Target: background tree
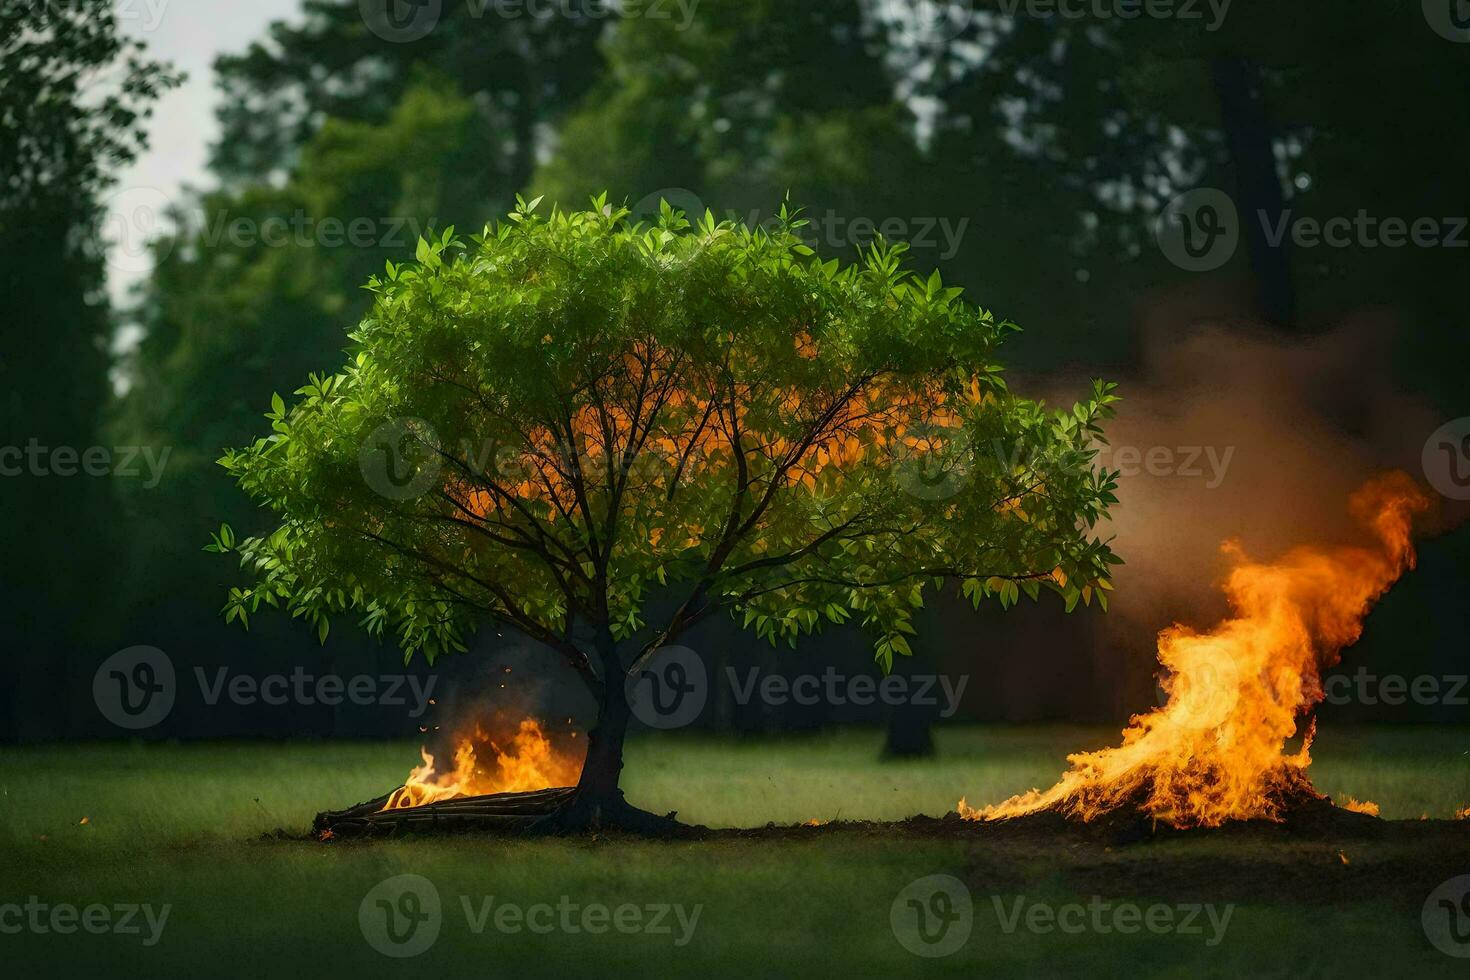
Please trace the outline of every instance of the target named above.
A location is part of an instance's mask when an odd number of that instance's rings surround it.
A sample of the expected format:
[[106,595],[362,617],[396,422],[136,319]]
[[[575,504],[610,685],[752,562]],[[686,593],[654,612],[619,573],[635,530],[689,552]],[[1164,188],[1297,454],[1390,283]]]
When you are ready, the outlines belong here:
[[[142,45],[121,38],[112,4],[102,0],[66,4],[4,4],[0,9],[0,286],[5,297],[7,342],[0,367],[6,433],[0,504],[11,519],[1,601],[7,630],[0,734],[35,737],[64,726],[68,699],[61,695],[73,659],[60,654],[86,646],[95,625],[75,616],[68,598],[78,580],[94,583],[93,602],[112,609],[111,566],[99,560],[110,553],[115,515],[110,479],[74,475],[87,449],[99,445],[100,413],[108,398],[113,328],[102,253],[103,196],[116,173],[145,146],[144,127],[154,98],[177,81],[166,66],[147,59]],[[22,684],[21,663],[39,664]]]
[[[953,16],[925,30],[905,4],[860,0],[803,4],[704,0],[687,30],[653,18],[473,16],[470,4],[445,4],[441,22],[421,41],[389,44],[366,29],[356,0],[315,0],[241,56],[221,58],[222,126],[204,206],[180,202],[204,222],[293,216],[477,227],[529,186],[564,201],[613,185],[636,200],[661,188],[686,187],[717,212],[749,215],[790,190],[820,218],[832,207],[845,217],[966,220],[967,228],[943,274],[1029,326],[1006,345],[1013,370],[1128,375],[1141,362],[1139,323],[1254,320],[1262,308],[1247,246],[1213,275],[1174,269],[1153,243],[1153,220],[1172,195],[1196,185],[1225,187],[1246,212],[1212,64],[1222,56],[1249,63],[1286,206],[1298,217],[1354,216],[1361,207],[1406,219],[1463,212],[1459,175],[1470,152],[1467,107],[1444,94],[1470,70],[1464,48],[1433,33],[1417,3],[1233,5],[1219,31],[1199,21],[1036,18],[993,3],[949,3]],[[202,613],[217,586],[195,543],[205,515],[247,517],[231,485],[208,461],[252,432],[257,394],[277,370],[298,376],[334,363],[342,326],[362,316],[372,297],[354,286],[386,259],[403,260],[413,243],[384,236],[364,245],[235,245],[229,237],[198,236],[197,223],[164,243],[139,316],[148,339],[120,372],[133,388],[114,410],[116,442],[174,447],[162,486],[127,499],[127,544],[85,562],[123,567],[125,634],[238,662],[261,648]],[[1302,335],[1361,310],[1385,311],[1404,322],[1382,367],[1411,390],[1431,392],[1442,418],[1465,414],[1459,371],[1468,342],[1458,281],[1463,248],[1292,248],[1289,240],[1272,255],[1289,269],[1293,328]],[[284,632],[266,644],[281,657],[319,664],[321,654]],[[1144,673],[1113,659],[1097,669],[1129,675],[1098,690],[1152,684]],[[789,727],[794,720],[767,709],[717,722]],[[974,634],[969,619],[941,610],[956,647]],[[918,243],[905,259],[924,272],[942,257]],[[823,257],[854,254],[803,228]],[[1065,710],[1052,701],[1020,709],[1026,718]],[[835,631],[813,650],[820,655],[849,641]],[[707,647],[734,649],[728,634],[711,630]],[[341,649],[357,665],[381,653]],[[835,716],[812,710],[802,717],[821,725]]]
[[[224,527],[210,549],[237,552],[257,582],[231,591],[225,618],[246,620],[263,603],[282,606],[326,634],[331,615],[355,610],[372,632],[394,631],[408,653],[455,650],[483,617],[521,630],[574,670],[600,705],[575,799],[556,824],[655,827],[661,822],[625,804],[618,784],[630,709],[624,685],[652,655],[719,609],[774,644],[853,617],[875,635],[875,655],[885,671],[910,649],[914,612],[943,581],[955,581],[974,605],[1055,590],[1072,606],[1104,595],[1114,557],[1093,530],[1113,500],[1111,475],[1092,466],[1113,386],[1097,381],[1088,401],[1053,413],[1008,391],[995,355],[1014,325],[959,300],[959,290],[903,269],[900,246],[876,245],[859,266],[820,260],[798,238],[802,221],[782,208],[774,234],[704,216],[697,229],[665,203],[657,227],[627,223],[627,211],[597,199],[592,210],[540,217],[524,206],[463,251],[451,232],[419,245],[417,266],[393,266],[371,283],[376,304],[353,335],[357,348],[343,373],[312,378],[293,407],[273,398],[273,434],[222,460],[249,495],[281,516],[275,531],[240,541]],[[676,597],[667,614],[650,614],[656,595]]]

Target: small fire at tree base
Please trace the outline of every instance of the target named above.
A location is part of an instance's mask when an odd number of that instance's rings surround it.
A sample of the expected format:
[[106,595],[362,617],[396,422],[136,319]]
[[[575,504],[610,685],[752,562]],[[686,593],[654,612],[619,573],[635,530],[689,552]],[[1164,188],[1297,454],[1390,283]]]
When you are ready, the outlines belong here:
[[[1033,790],[993,806],[975,808],[960,800],[958,814],[969,820],[994,821],[1050,812],[1085,823],[1127,809],[1177,827],[1215,827],[1231,821],[1286,819],[1293,810],[1324,801],[1307,774],[1315,723],[1309,723],[1300,750],[1288,754],[1285,746],[1323,695],[1322,673],[1339,662],[1341,651],[1358,639],[1370,608],[1415,561],[1411,538],[1412,518],[1429,507],[1428,499],[1408,475],[1396,471],[1376,478],[1351,495],[1349,513],[1376,538],[1376,546],[1297,547],[1271,562],[1251,562],[1232,541],[1224,546],[1234,563],[1223,587],[1234,614],[1205,634],[1177,624],[1160,633],[1158,649],[1168,699],[1162,707],[1134,717],[1117,747],[1069,756],[1071,767],[1050,790]],[[1377,815],[1377,806],[1345,798],[1338,806],[1356,813]]]

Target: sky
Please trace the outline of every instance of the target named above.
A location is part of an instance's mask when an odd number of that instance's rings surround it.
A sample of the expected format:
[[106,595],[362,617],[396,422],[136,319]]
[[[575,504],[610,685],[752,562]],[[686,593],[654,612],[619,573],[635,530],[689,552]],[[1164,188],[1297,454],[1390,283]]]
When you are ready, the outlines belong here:
[[209,184],[206,168],[209,147],[218,131],[213,111],[218,98],[211,65],[219,53],[243,51],[251,42],[264,37],[270,21],[291,18],[300,8],[300,0],[114,0],[122,32],[147,43],[151,56],[169,62],[189,75],[184,84],[159,100],[149,125],[151,148],[120,175],[109,204],[108,236],[112,241],[109,264],[109,290],[116,301],[124,301],[129,288],[149,271],[144,242],[157,226],[157,217],[163,205],[181,198],[186,187]]

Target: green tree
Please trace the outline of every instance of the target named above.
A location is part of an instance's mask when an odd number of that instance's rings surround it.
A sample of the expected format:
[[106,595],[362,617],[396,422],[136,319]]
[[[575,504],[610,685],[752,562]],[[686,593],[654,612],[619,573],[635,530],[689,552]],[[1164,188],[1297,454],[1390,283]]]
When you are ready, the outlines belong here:
[[222,133],[211,160],[213,172],[230,183],[260,181],[290,170],[327,119],[379,125],[391,117],[409,90],[421,84],[427,71],[450,79],[473,100],[478,123],[467,146],[476,158],[476,174],[484,186],[497,190],[508,208],[514,192],[525,184],[546,131],[603,70],[594,44],[607,25],[608,5],[572,0],[568,5],[528,5],[512,12],[478,2],[425,5],[414,15],[434,15],[433,28],[418,39],[402,43],[386,40],[370,27],[366,14],[371,5],[357,0],[305,0],[299,18],[272,24],[269,39],[252,44],[244,54],[222,56],[215,64],[224,99],[219,113]]
[[0,718],[0,730],[33,738],[64,724],[69,700],[61,680],[101,619],[78,618],[71,600],[78,581],[92,582],[96,604],[109,604],[108,559],[114,554],[112,482],[79,473],[77,460],[99,441],[100,412],[108,397],[113,326],[102,251],[103,197],[117,172],[145,146],[144,124],[154,99],[178,79],[167,67],[149,59],[140,44],[121,37],[113,5],[103,0],[63,4],[4,4],[0,9],[0,287],[6,298],[6,352],[0,363],[6,436],[0,440],[0,504],[11,523],[1,600],[8,648],[0,710],[14,719]]
[[197,544],[199,533],[223,515],[244,517],[247,513],[225,474],[212,464],[223,448],[249,439],[259,422],[253,394],[269,387],[282,372],[300,376],[338,361],[343,341],[341,325],[361,318],[372,298],[358,286],[387,260],[408,257],[420,232],[442,215],[492,213],[472,160],[466,156],[467,132],[478,126],[469,101],[444,88],[412,88],[383,125],[327,120],[302,152],[293,178],[280,187],[260,185],[217,190],[180,212],[180,231],[155,245],[156,265],[135,315],[144,329],[143,340],[124,365],[131,387],[113,408],[118,441],[174,447],[161,484],[124,497],[134,540],[125,590],[131,605],[155,620],[167,608],[166,628],[190,642],[218,623],[203,615],[203,601],[220,587]]
[[325,635],[332,615],[354,611],[372,633],[395,632],[409,656],[464,649],[463,637],[485,618],[520,629],[577,672],[600,708],[574,802],[553,820],[557,826],[661,827],[663,821],[627,805],[618,786],[630,707],[625,686],[653,654],[720,609],[773,644],[854,618],[873,633],[881,666],[909,653],[913,618],[928,591],[954,581],[977,607],[988,596],[1006,605],[1049,588],[1075,603],[1104,597],[1114,556],[1093,531],[1114,500],[1112,475],[1093,466],[1096,439],[1116,397],[1103,381],[1078,406],[1053,412],[1009,392],[995,355],[1014,325],[960,300],[958,290],[904,269],[901,247],[877,243],[857,266],[822,260],[800,241],[801,219],[781,208],[779,229],[768,233],[705,216],[697,228],[666,204],[654,228],[597,198],[589,211],[538,216],[533,203],[465,245],[449,232],[420,244],[417,261],[370,280],[375,306],[352,335],[356,348],[342,373],[311,377],[292,406],[272,397],[271,434],[222,458],[243,489],[281,519],[272,533],[240,540],[225,526],[208,550],[237,552],[253,583],[231,591],[224,616],[244,621],[263,604],[286,608]]

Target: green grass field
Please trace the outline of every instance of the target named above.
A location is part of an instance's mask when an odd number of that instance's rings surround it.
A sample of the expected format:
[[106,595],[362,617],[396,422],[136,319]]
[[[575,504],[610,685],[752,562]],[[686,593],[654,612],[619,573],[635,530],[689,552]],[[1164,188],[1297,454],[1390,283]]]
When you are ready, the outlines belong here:
[[[316,811],[366,800],[397,784],[417,755],[406,743],[226,744],[7,748],[0,751],[0,908],[4,903],[169,905],[169,918],[153,946],[141,935],[70,933],[21,928],[0,909],[0,946],[11,975],[260,975],[279,970],[318,976],[370,976],[405,967],[439,977],[572,975],[576,971],[652,976],[1000,975],[1197,976],[1464,975],[1468,963],[1435,950],[1421,924],[1421,906],[1435,884],[1470,871],[1470,823],[1441,829],[1432,843],[1397,838],[1343,843],[1266,835],[1210,834],[1116,846],[1065,834],[1053,840],[945,839],[859,829],[798,840],[654,842],[624,840],[502,841],[462,837],[322,844],[266,836],[278,828],[302,834]],[[1116,734],[1095,729],[1006,727],[945,729],[938,759],[898,765],[876,761],[880,735],[868,732],[733,742],[680,734],[640,740],[631,747],[626,788],[634,803],[712,826],[756,826],[818,819],[869,820],[946,814],[961,794],[986,803],[1055,778],[1068,751],[1105,745]],[[1446,818],[1470,801],[1470,730],[1350,729],[1321,735],[1313,771],[1320,789],[1378,801],[1389,819]],[[438,941],[416,958],[396,964],[369,946],[358,918],[368,892],[382,880],[408,872],[429,878],[444,904]],[[973,929],[957,953],[922,959],[901,946],[889,919],[896,897],[913,880],[942,872],[962,880],[973,897]],[[1107,903],[1231,906],[1228,926],[1220,935],[1086,927],[1072,932],[1005,923],[1023,896],[1022,908]],[[672,923],[671,934],[593,932],[571,913],[546,934],[490,924],[477,933],[474,913],[491,895],[495,905],[678,905],[699,915],[690,931]]]

